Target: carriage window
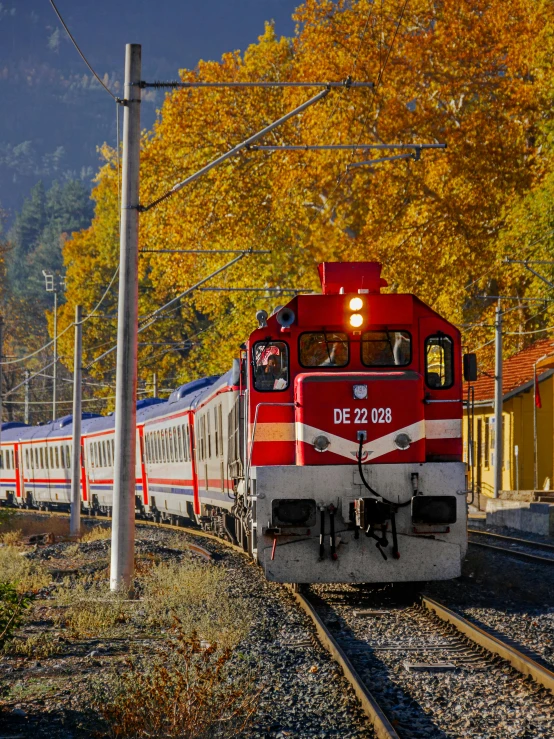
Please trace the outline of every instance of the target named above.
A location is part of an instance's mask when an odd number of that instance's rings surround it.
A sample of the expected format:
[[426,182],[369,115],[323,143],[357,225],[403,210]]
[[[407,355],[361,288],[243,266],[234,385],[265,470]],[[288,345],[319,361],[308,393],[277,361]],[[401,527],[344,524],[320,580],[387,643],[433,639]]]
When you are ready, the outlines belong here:
[[55,467],[57,470],[60,466],[59,459],[59,449],[57,446],[54,448],[55,460]]
[[176,462],[175,455],[175,436],[174,429],[170,428],[168,431],[169,438],[169,442],[170,462]]
[[185,435],[185,443],[186,457],[186,461],[189,462],[191,461],[190,446],[190,436],[189,429],[188,425],[184,427]]
[[219,433],[220,445],[219,452],[220,456],[223,456],[224,451],[223,450],[223,412],[222,403],[219,406],[219,420],[218,418],[219,424],[218,423]]
[[378,366],[406,366],[410,364],[411,360],[411,335],[406,331],[371,331],[363,333],[361,343],[362,361],[364,365],[373,367]]
[[347,365],[349,360],[349,352],[348,337],[346,333],[332,332],[311,332],[300,335],[299,352],[299,358],[300,364],[304,367],[343,367]]
[[279,341],[261,341],[254,344],[252,362],[253,368],[255,389],[259,391],[281,391],[287,389],[289,384],[288,357],[288,347],[286,343]]
[[443,334],[439,334],[426,338],[425,347],[426,368],[425,366],[426,382],[430,388],[449,388],[453,383],[453,342],[451,338]]
[[219,410],[219,406],[217,406],[213,409],[214,421],[214,436],[215,452],[215,456],[218,457],[219,455],[219,429],[218,420]]

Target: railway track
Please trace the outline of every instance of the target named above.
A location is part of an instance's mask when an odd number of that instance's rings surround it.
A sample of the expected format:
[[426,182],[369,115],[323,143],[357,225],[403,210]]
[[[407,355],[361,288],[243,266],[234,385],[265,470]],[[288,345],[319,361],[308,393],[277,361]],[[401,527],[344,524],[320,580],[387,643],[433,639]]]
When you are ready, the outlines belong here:
[[[423,597],[420,603],[400,605],[394,601],[378,602],[375,597],[360,597],[359,591],[342,586],[314,586],[308,595],[295,594],[298,603],[313,620],[322,643],[342,666],[344,674],[353,686],[380,739],[463,737],[470,735],[486,737],[510,736],[515,715],[525,725],[530,704],[539,707],[545,726],[524,726],[530,733],[519,736],[551,736],[554,723],[554,673],[537,663],[512,644],[491,634],[431,598]],[[488,689],[491,695],[491,704],[481,699]],[[526,682],[526,676],[532,677],[534,684]],[[500,726],[505,716],[505,732]],[[452,710],[443,710],[450,704]]]
[[[508,555],[522,560],[541,564],[554,565],[554,545],[542,542],[537,542],[525,539],[472,529],[468,529],[469,539],[469,543],[473,546]],[[484,541],[477,539],[486,539]]]
[[[337,586],[312,586],[306,595],[292,588],[295,599],[314,624],[321,644],[339,664],[355,692],[379,739],[440,739],[472,735],[486,737],[509,736],[514,714],[520,715],[523,722],[530,722],[528,706],[533,705],[534,712],[545,725],[525,727],[533,737],[554,736],[554,673],[536,662],[508,641],[491,634],[433,599],[424,596],[420,602],[400,604],[395,600],[341,585]],[[204,539],[212,539],[242,554],[242,549],[211,534],[192,528],[163,523],[136,522],[140,524],[181,531]],[[484,679],[491,684],[491,702],[483,709],[482,692]],[[507,723],[505,735],[498,727],[504,716]],[[457,701],[452,711],[442,709],[453,700]]]

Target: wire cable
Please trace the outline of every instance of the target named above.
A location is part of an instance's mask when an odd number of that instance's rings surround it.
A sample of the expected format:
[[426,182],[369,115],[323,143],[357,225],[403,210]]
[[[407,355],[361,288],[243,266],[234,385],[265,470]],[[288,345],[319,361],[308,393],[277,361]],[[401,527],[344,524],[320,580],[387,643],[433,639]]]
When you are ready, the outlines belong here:
[[90,71],[105,90],[112,97],[116,103],[120,104],[121,100],[108,88],[90,64],[78,45],[65,22],[54,2],[54,0],[50,0],[50,3],[63,27],[74,46],[84,62]]
[[398,19],[396,27],[392,41],[387,53],[383,66],[379,73],[378,79],[375,86],[375,90],[377,89],[382,81],[383,76],[390,57],[391,52],[395,42],[398,32],[400,26],[407,6],[408,0],[405,1]]
[[554,330],[554,326],[530,331],[512,332],[501,332],[506,336],[517,336],[530,335],[548,331]]

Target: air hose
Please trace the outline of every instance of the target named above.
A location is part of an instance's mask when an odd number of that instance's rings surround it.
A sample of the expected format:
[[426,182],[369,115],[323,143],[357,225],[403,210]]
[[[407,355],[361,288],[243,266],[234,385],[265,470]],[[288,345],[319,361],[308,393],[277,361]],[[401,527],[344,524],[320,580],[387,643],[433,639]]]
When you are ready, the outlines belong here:
[[[367,490],[373,495],[379,498],[389,506],[390,512],[392,540],[392,549],[394,558],[399,559],[400,555],[398,549],[398,544],[396,526],[396,512],[398,508],[405,507],[411,503],[411,499],[403,503],[395,503],[379,495],[369,484],[365,478],[362,465],[363,437],[360,440],[358,455],[358,468],[360,477]],[[382,549],[382,547],[387,545],[386,533],[381,537],[377,537],[370,524],[369,530],[366,534],[377,540],[377,547],[385,560],[386,556]]]
[[411,504],[411,498],[407,501],[403,503],[395,503],[386,499],[374,490],[369,484],[365,478],[363,471],[362,463],[363,439],[362,437],[360,440],[358,455],[357,454],[358,462],[358,468],[361,479],[364,485],[370,493],[379,498],[390,506],[397,508],[401,508]]

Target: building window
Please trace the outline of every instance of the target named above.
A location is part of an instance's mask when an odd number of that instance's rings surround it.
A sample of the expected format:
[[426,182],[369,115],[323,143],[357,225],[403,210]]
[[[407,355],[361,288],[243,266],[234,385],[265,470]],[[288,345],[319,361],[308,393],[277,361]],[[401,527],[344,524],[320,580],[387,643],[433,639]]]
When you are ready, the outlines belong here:
[[484,459],[485,467],[489,469],[492,459],[491,448],[494,448],[494,442],[493,435],[491,427],[491,419],[488,417],[485,418],[484,443]]

